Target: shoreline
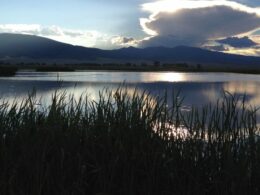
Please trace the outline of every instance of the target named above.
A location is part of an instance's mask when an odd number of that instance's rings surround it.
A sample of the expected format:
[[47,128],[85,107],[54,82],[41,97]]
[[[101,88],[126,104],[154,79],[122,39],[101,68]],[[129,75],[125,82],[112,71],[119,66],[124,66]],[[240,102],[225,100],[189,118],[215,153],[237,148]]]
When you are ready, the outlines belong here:
[[[140,66],[130,67],[122,65],[112,66],[95,66],[73,65],[20,65],[1,65],[0,70],[4,70],[3,73],[6,73],[6,76],[11,76],[15,74],[16,72],[25,70],[39,72],[65,72],[96,71],[119,72],[171,72],[194,73],[228,73],[247,74],[251,74],[256,75],[260,74],[260,68],[259,70],[255,69],[228,69],[218,68],[220,69],[214,68],[197,68],[193,67],[183,68],[170,67],[156,66],[145,66],[147,67]],[[5,74],[0,75],[5,77]]]

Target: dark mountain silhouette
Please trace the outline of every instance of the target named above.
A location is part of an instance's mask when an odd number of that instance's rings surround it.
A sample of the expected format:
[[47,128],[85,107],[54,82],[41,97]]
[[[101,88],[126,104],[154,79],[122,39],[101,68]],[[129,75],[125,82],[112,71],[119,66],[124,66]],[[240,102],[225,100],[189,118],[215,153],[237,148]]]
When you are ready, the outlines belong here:
[[225,65],[226,64],[230,65],[256,66],[260,68],[260,57],[245,56],[239,55],[234,55],[211,51],[199,48],[180,46],[172,48],[160,47],[154,47],[141,49],[132,47],[113,50],[104,50],[93,48],[89,48],[71,45],[51,40],[46,38],[29,35],[11,34],[0,34],[0,58],[18,58],[43,59],[56,59],[90,61],[98,61],[99,59],[116,60],[123,60],[127,61],[134,60],[160,61],[167,62],[183,62],[192,63],[215,64]]
[[74,46],[49,39],[30,35],[10,34],[0,34],[0,57],[4,57],[8,56],[12,58],[21,57],[26,57],[36,59],[40,58],[55,59],[77,59],[81,60],[86,59],[94,59],[98,56],[102,55],[104,51],[97,49]]

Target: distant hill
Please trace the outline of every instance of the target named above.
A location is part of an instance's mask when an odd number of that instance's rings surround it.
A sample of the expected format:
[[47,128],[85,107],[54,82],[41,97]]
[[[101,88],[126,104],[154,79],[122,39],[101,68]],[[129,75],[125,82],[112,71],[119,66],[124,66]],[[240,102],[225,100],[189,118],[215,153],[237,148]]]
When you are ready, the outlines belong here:
[[96,58],[97,56],[101,56],[104,52],[104,51],[97,49],[74,46],[49,39],[30,35],[12,34],[0,34],[0,57],[5,57],[7,56],[12,58],[23,57],[31,58],[36,59],[67,59],[91,60]]
[[67,60],[92,61],[98,62],[101,59],[106,59],[107,61],[120,60],[125,62],[134,60],[143,61],[159,61],[171,63],[179,62],[194,63],[198,63],[212,65],[227,65],[249,67],[256,67],[260,69],[260,57],[225,54],[220,52],[215,52],[203,49],[184,46],[180,46],[172,48],[160,47],[154,47],[141,49],[132,47],[113,50],[105,50],[75,46],[59,42],[49,39],[30,35],[12,34],[0,34],[0,59],[7,58],[11,59],[14,58],[27,58],[37,60],[37,59],[56,60],[60,59]]

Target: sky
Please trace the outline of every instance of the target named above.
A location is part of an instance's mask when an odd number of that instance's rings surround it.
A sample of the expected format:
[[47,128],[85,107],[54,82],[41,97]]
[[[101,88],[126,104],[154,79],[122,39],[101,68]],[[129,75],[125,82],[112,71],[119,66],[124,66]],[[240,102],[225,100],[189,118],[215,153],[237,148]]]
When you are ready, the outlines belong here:
[[20,0],[1,0],[0,7],[0,33],[16,33],[36,35],[75,45],[79,45],[87,47],[93,47],[105,49],[112,49],[131,46],[140,47],[155,47],[159,46],[170,47],[181,45],[204,48],[221,52],[260,56],[260,0],[54,0],[28,0],[24,1]]

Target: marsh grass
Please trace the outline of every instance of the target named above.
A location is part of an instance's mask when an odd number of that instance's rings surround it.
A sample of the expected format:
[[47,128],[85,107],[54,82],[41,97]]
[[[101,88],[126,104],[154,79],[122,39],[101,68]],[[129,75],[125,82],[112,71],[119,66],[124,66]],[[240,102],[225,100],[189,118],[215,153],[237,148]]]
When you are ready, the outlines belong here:
[[40,105],[34,95],[30,95],[23,103],[12,103],[4,102],[0,106],[0,194],[20,195],[27,194],[41,195],[50,194],[123,194],[128,195],[149,194],[260,194],[260,147],[259,130],[257,126],[257,109],[247,104],[245,98],[237,97],[227,93],[214,105],[207,105],[200,109],[182,110],[182,99],[179,93],[174,94],[171,102],[167,102],[167,94],[162,98],[155,98],[147,92],[140,93],[136,90],[133,94],[129,94],[126,89],[119,88],[115,93],[107,89],[100,93],[98,102],[89,100],[87,96],[82,96],[77,101],[73,96],[69,96],[64,92],[56,92],[52,97],[51,105],[47,108]]

